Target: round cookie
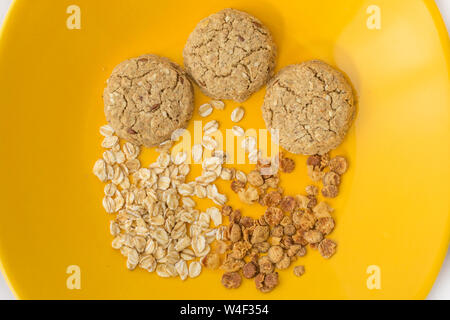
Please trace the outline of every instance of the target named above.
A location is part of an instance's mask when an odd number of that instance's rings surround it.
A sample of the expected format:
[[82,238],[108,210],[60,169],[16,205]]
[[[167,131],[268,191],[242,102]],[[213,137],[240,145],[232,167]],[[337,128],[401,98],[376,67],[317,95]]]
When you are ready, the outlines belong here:
[[292,153],[305,155],[324,154],[340,145],[344,138],[354,116],[355,110],[352,88],[343,74],[322,61],[312,60],[300,64],[290,65],[282,69],[269,83],[262,108],[263,116],[267,129],[279,129],[279,141],[281,146]]
[[276,52],[276,46],[268,29],[256,18],[244,12],[232,9],[225,9],[202,20],[190,35],[183,51],[184,63],[187,71],[199,86],[203,93],[214,99],[230,99],[238,102],[242,102],[248,99],[250,95],[260,89],[271,78],[275,66]]
[[103,94],[105,115],[108,122],[115,130],[118,136],[138,145],[143,145],[150,147],[157,145],[166,140],[170,139],[172,132],[177,129],[186,127],[188,122],[192,116],[194,105],[194,98],[192,85],[184,71],[177,65],[166,58],[150,54],[124,61],[115,67],[108,81]]

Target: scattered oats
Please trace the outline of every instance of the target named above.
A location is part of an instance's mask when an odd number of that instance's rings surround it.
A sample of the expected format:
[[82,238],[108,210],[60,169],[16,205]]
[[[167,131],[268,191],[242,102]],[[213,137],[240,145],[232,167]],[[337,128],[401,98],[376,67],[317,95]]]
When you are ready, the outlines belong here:
[[186,261],[182,259],[181,259],[175,264],[175,268],[181,280],[185,280],[189,274],[189,273]]
[[158,189],[161,190],[167,190],[169,188],[171,181],[169,177],[165,177],[163,176],[158,179]]
[[194,261],[190,263],[189,268],[189,276],[190,278],[194,278],[200,275],[201,271],[202,268],[200,263],[196,261]]
[[[174,130],[171,135],[171,141],[173,142],[178,141],[179,138],[184,135],[187,131],[187,130],[183,128],[179,128],[175,130]],[[167,142],[162,142],[165,143],[169,143]],[[162,147],[162,144],[161,145]]]
[[118,150],[120,151],[115,152],[114,157],[115,155],[116,162],[119,164],[121,164],[125,162],[125,155],[122,151]]
[[236,123],[242,120],[242,119],[244,115],[244,109],[242,107],[238,107],[234,109],[231,114],[231,120]]
[[222,224],[222,215],[220,211],[217,207],[211,207],[207,209],[206,212],[210,217],[214,224],[214,226],[218,226]]
[[125,143],[122,148],[123,151],[127,159],[130,160],[135,159],[138,155],[140,151],[138,146],[136,146],[129,142],[125,142]]
[[202,168],[207,171],[215,171],[220,165],[220,169],[221,169],[221,165],[223,161],[220,158],[216,157],[209,157],[204,160],[202,164]]
[[125,166],[126,166],[130,173],[133,173],[140,169],[140,161],[137,159],[130,159],[125,162]]
[[217,148],[218,144],[216,140],[209,136],[204,136],[202,142],[203,147],[204,147],[209,150],[213,150]]
[[243,128],[239,126],[233,126],[232,129],[233,134],[236,136],[244,136],[245,132]]
[[227,196],[224,194],[216,193],[212,199],[212,201],[216,204],[220,206],[224,205],[228,200]]
[[167,140],[163,142],[156,148],[156,151],[159,153],[167,153],[169,151],[173,144],[173,141],[169,140]]
[[158,276],[168,278],[166,277],[170,277],[170,275],[167,270],[167,265],[165,264],[158,264],[156,268],[156,272]]
[[96,161],[93,168],[93,173],[103,182],[105,182],[108,178],[106,163],[103,159],[100,159]]
[[186,161],[187,157],[187,153],[184,151],[182,152],[180,152],[174,157],[173,162],[176,165],[180,165]]
[[255,137],[247,137],[241,142],[241,146],[246,152],[250,152],[256,149],[257,142]]
[[209,135],[217,131],[219,127],[219,123],[215,120],[210,120],[212,121],[207,122],[203,128],[204,133],[205,135]]
[[211,104],[207,103],[205,103],[199,107],[199,115],[202,117],[206,117],[210,115],[211,114],[213,110]]
[[219,110],[223,110],[225,107],[225,103],[223,101],[217,100],[213,100],[209,103],[216,109]]
[[225,163],[228,158],[228,156],[227,152],[226,152],[222,150],[216,150],[213,152],[213,156],[219,158],[221,161],[221,163]]
[[107,213],[112,213],[116,211],[116,204],[113,198],[107,196],[103,198],[103,209],[104,207]]
[[111,221],[110,224],[110,231],[111,235],[116,236],[118,236],[120,233],[120,228],[118,224],[114,221]]
[[195,188],[195,196],[196,196],[201,199],[206,197],[207,195],[206,188],[204,186],[200,185],[196,185]]
[[115,194],[114,203],[115,201],[115,210],[113,211],[116,211],[121,210],[125,203],[125,200],[120,192],[117,190]]
[[188,209],[192,209],[194,208],[196,204],[194,200],[192,198],[188,197],[183,197],[182,201],[183,205],[184,208]]
[[146,255],[141,258],[139,264],[140,267],[148,271],[149,272],[154,272],[156,268],[157,264],[157,263],[154,257],[150,255]]
[[181,195],[185,196],[189,196],[193,195],[195,190],[194,191],[194,186],[190,184],[182,183],[184,184],[179,185],[178,188],[178,193]]
[[120,139],[116,136],[106,136],[103,141],[101,145],[104,148],[111,148],[117,144],[118,144],[119,140]]
[[258,159],[260,155],[260,151],[259,151],[255,149],[251,151],[250,151],[248,155],[248,159],[251,161],[249,162],[254,164],[257,163]]
[[106,163],[110,165],[114,165],[116,162],[116,158],[114,152],[113,152],[110,150],[106,150],[103,154],[103,158]]
[[133,270],[134,270],[139,262],[139,256],[138,252],[134,249],[130,249],[128,252],[127,267],[128,269]]
[[213,171],[208,171],[201,174],[203,175],[196,178],[195,177],[195,181],[199,184],[205,186],[213,182],[217,179],[217,174]]
[[171,161],[171,158],[169,154],[167,153],[163,153],[159,155],[157,159],[157,164],[158,164],[160,168],[167,168]]
[[187,248],[183,250],[182,251],[180,254],[181,258],[187,261],[193,260],[195,258],[195,254],[194,253],[191,249]]
[[117,189],[116,185],[112,183],[107,183],[109,184],[106,184],[104,189],[103,189],[105,193],[105,196],[111,197],[116,193]]
[[104,125],[100,127],[100,134],[104,136],[105,137],[112,136],[114,133],[115,132],[113,128],[109,125]]
[[202,158],[202,156],[203,150],[202,145],[198,144],[194,144],[192,148],[192,155],[194,162],[198,163],[201,162]]

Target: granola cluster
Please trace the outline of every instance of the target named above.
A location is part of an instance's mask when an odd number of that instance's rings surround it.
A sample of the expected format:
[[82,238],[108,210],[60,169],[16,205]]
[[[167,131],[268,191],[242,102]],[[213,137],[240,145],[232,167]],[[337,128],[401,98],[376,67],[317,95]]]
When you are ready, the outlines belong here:
[[[327,259],[333,256],[336,251],[337,244],[326,237],[332,232],[335,226],[335,222],[332,216],[333,209],[324,201],[319,202],[317,198],[319,191],[318,187],[314,185],[307,186],[304,194],[292,196],[283,194],[283,190],[279,186],[280,178],[277,170],[273,170],[274,164],[266,160],[258,160],[257,167],[246,175],[240,171],[236,172],[236,179],[231,182],[231,189],[238,194],[241,201],[250,204],[257,202],[266,208],[264,213],[259,219],[243,216],[239,209],[234,209],[227,205],[222,207],[222,215],[229,217],[229,223],[218,246],[220,253],[225,253],[225,258],[220,268],[225,272],[222,277],[222,284],[227,288],[238,288],[242,281],[242,277],[254,280],[256,288],[262,292],[269,292],[277,286],[279,281],[278,270],[286,269],[306,254],[308,246],[319,251],[322,256]],[[347,163],[343,157],[337,157],[330,160],[327,156],[313,156],[308,159],[308,170],[314,174],[314,181],[323,180],[324,188],[331,185],[339,186],[341,175],[346,171]],[[279,161],[279,167],[282,172],[289,173],[295,169],[295,162],[281,154]],[[304,266],[299,265],[294,268],[294,275],[299,276],[303,275],[305,270]],[[326,167],[330,168],[329,172],[324,171]]]
[[341,156],[337,156],[331,159],[328,154],[323,155],[317,155],[309,156],[307,160],[307,169],[309,178],[315,182],[322,181],[323,185],[321,192],[324,197],[329,198],[336,198],[339,192],[339,188],[341,181],[341,176],[347,171],[348,165],[347,160]]

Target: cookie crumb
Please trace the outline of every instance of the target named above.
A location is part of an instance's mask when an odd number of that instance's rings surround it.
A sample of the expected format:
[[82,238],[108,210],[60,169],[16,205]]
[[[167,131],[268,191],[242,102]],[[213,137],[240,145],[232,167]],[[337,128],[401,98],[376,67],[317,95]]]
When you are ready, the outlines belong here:
[[320,253],[324,258],[328,259],[335,254],[337,245],[335,242],[329,239],[323,239],[318,246],[318,248]]

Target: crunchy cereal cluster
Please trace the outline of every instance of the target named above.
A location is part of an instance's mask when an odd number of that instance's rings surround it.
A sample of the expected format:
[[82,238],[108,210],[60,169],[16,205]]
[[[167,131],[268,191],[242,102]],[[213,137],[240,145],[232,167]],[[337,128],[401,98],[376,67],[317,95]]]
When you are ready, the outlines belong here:
[[[348,165],[347,160],[341,156],[337,156],[331,159],[330,159],[328,154],[320,156],[321,155],[315,155],[308,157],[307,161],[307,165],[308,175],[310,179],[316,182],[322,180],[323,184],[323,187],[321,191],[322,195],[327,198],[334,198],[338,196],[339,190],[339,186],[341,182],[341,176],[347,171]],[[325,171],[328,167],[330,171]]]
[[[272,290],[278,285],[279,279],[277,270],[285,270],[300,257],[304,257],[308,244],[312,249],[317,249],[324,258],[330,258],[336,251],[336,242],[326,238],[334,229],[335,222],[331,214],[333,210],[326,202],[318,202],[317,198],[318,192],[317,186],[312,185],[306,186],[306,194],[293,196],[285,195],[279,185],[280,180],[277,172],[271,170],[272,164],[266,160],[259,160],[255,169],[246,175],[240,170],[231,184],[232,190],[238,194],[241,200],[246,203],[258,203],[266,207],[265,213],[257,220],[243,215],[239,209],[234,210],[228,205],[222,207],[222,216],[228,216],[230,222],[223,235],[223,241],[219,241],[218,247],[221,253],[225,253],[225,258],[220,268],[225,271],[221,283],[227,288],[238,288],[242,281],[242,276],[247,279],[254,279],[256,288],[262,292],[268,292]],[[347,164],[344,158],[338,157],[331,160],[325,156],[313,156],[308,159],[308,169],[315,174],[315,181],[322,179],[326,186],[339,184],[341,176],[346,170]],[[279,164],[281,171],[288,173],[293,171],[296,163],[291,159],[281,155]],[[304,266],[295,266],[293,275],[300,276],[305,272]],[[327,173],[324,172],[326,165],[333,169]]]

